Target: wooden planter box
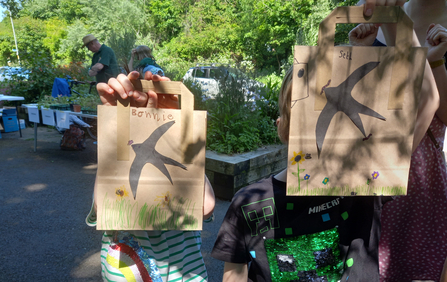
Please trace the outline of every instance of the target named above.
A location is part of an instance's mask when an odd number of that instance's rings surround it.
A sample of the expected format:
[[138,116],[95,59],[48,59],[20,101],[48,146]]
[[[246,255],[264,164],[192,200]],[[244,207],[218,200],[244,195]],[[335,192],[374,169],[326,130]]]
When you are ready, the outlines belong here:
[[210,151],[206,151],[206,157],[205,172],[213,187],[216,197],[226,200],[231,200],[234,194],[240,189],[252,183],[254,183],[273,174],[277,173],[286,168],[287,164],[287,147],[284,145],[270,145],[251,152],[240,154],[236,154],[231,156],[220,154]]

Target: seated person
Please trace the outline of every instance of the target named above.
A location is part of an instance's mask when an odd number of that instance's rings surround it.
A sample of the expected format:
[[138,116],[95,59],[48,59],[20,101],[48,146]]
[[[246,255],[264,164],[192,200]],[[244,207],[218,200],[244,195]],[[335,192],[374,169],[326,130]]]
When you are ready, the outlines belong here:
[[148,46],[144,45],[140,45],[133,49],[131,53],[131,58],[128,66],[129,70],[133,70],[133,63],[135,55],[139,61],[139,64],[134,68],[141,73],[141,79],[143,76],[143,74],[149,71],[153,74],[156,74],[160,76],[164,76],[164,72],[162,68],[157,64],[155,59],[152,54],[152,50]]

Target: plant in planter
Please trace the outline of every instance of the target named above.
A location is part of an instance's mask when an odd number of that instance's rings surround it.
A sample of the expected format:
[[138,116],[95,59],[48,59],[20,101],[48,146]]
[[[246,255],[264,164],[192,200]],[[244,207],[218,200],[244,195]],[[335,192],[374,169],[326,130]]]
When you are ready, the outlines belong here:
[[83,113],[96,115],[97,113],[97,106],[102,104],[98,94],[92,94],[88,93],[90,94],[77,95],[75,99],[73,100],[75,101],[81,106],[81,110]]
[[[212,184],[216,197],[231,200],[236,191],[245,186],[268,176],[283,169],[287,166],[287,147],[281,145],[277,136],[275,121],[278,116],[278,94],[282,79],[275,75],[270,75],[262,81],[265,86],[257,89],[247,89],[244,79],[220,79],[219,92],[213,99],[204,95],[199,85],[187,80],[183,82],[195,96],[195,110],[208,110],[207,147],[205,169],[208,177]],[[237,156],[229,156],[237,152]]]
[[39,109],[44,108],[58,110],[70,110],[70,102],[69,97],[64,96],[56,97],[57,98],[48,95],[44,95],[38,102],[37,104]]
[[266,87],[251,88],[247,87],[248,83],[245,79],[234,79],[230,77],[226,77],[219,80],[219,93],[212,99],[205,100],[208,113],[208,122],[207,149],[226,154],[240,153],[254,150],[261,146],[271,144],[278,144],[279,140],[276,133],[275,122],[277,115],[277,99],[273,99],[266,95],[269,93]]
[[80,109],[83,113],[92,114],[96,115],[97,111],[96,109],[97,105],[101,104],[100,97],[96,94],[85,94],[77,95],[79,94],[74,94],[69,97],[65,96],[54,97],[46,95],[41,98],[37,104],[39,108],[48,108],[58,110],[72,110],[70,105],[78,105]]

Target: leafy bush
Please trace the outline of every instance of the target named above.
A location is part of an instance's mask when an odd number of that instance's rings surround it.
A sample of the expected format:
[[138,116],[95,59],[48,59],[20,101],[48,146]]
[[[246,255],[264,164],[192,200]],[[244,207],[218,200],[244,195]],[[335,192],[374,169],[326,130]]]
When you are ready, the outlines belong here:
[[[19,77],[13,78],[4,85],[10,89],[10,94],[16,96],[21,96],[25,98],[25,103],[37,102],[42,97],[46,95],[51,95],[54,81],[55,78],[65,78],[69,75],[73,80],[86,81],[91,81],[91,79],[88,75],[87,68],[82,62],[71,63],[67,65],[60,65],[56,66],[52,64],[51,59],[43,54],[38,54],[33,60],[29,59],[25,68],[30,71],[29,77],[26,81]],[[88,91],[89,85],[79,86],[85,89],[81,90],[86,94]]]
[[273,94],[272,84],[261,89],[249,89],[247,92],[247,81],[243,79],[235,79],[231,77],[225,77],[219,80],[219,94],[212,99],[203,95],[199,85],[195,85],[190,81],[184,81],[185,85],[191,90],[195,97],[195,110],[208,110],[207,149],[226,154],[240,153],[253,150],[263,145],[274,144],[279,142],[276,132],[275,121],[277,114],[277,95]]

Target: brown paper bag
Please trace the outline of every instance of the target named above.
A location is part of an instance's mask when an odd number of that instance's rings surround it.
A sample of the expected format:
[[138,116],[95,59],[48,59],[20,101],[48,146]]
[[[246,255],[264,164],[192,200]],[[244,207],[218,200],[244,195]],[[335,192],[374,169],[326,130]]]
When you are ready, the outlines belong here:
[[181,94],[181,109],[155,109],[130,107],[120,102],[117,107],[98,106],[98,162],[97,185],[97,229],[102,230],[202,230],[205,151],[206,127],[206,111],[193,111],[194,96],[181,82],[165,82],[139,81],[134,87],[145,92],[151,89],[160,94]]
[[[373,17],[367,20],[363,16],[362,7],[338,7],[320,25],[318,47],[296,46],[293,76],[290,131],[288,148],[287,195],[406,195],[415,121],[426,56],[426,48],[412,47],[412,22],[400,7],[377,7]],[[364,23],[397,23],[396,47],[370,47],[334,46],[335,23]]]

